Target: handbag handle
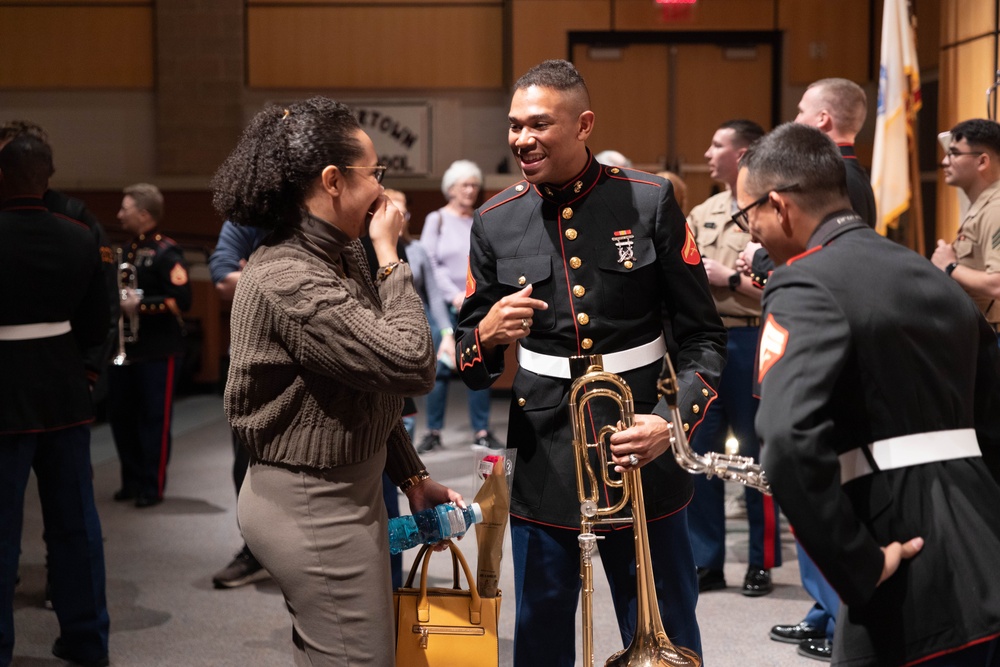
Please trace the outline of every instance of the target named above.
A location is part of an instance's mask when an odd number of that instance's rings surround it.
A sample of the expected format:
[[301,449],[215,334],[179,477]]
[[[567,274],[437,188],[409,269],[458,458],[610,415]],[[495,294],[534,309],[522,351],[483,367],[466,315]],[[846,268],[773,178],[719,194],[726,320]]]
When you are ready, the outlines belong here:
[[[450,539],[443,542],[448,545],[452,552],[454,558],[457,558],[463,569],[470,588],[469,619],[472,624],[481,625],[481,617],[482,601],[477,589],[476,584],[468,564],[460,550]],[[427,593],[427,578],[429,561],[433,550],[427,549],[423,559],[423,569],[421,575],[420,595],[418,599],[417,610],[417,622],[426,623],[430,621],[430,605]]]
[[[425,544],[421,546],[414,560],[403,588],[412,588],[417,570],[427,551],[435,546],[435,544]],[[460,591],[459,574],[459,565],[458,560],[454,552],[452,552],[453,578],[453,588]]]

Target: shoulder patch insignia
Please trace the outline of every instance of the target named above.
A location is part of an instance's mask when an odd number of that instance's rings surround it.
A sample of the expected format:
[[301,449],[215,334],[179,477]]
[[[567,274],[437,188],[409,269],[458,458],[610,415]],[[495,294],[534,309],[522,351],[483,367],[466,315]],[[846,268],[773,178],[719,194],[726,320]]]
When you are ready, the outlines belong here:
[[689,225],[685,224],[686,236],[684,245],[681,252],[683,261],[690,265],[695,266],[701,263],[701,256]]
[[471,265],[469,265],[467,269],[467,273],[466,288],[465,298],[468,298],[475,294],[476,288],[476,282],[471,272]]
[[769,314],[760,336],[758,368],[758,383],[761,383],[766,374],[774,364],[781,359],[785,351],[789,336],[788,331],[777,323],[772,314]]
[[173,285],[178,286],[184,285],[188,283],[188,275],[186,270],[182,264],[178,262],[173,267],[170,272],[170,280]]

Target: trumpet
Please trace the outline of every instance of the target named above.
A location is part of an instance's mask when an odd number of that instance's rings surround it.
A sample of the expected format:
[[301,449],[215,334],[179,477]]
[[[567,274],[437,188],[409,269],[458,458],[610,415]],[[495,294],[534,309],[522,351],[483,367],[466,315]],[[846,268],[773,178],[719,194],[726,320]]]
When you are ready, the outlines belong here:
[[[571,385],[569,401],[573,439],[578,497],[581,507],[581,531],[578,537],[581,553],[583,652],[584,666],[590,667],[594,665],[593,642],[593,572],[592,555],[598,538],[592,531],[597,524],[633,523],[636,557],[637,606],[636,629],[629,646],[610,657],[605,663],[606,667],[700,667],[702,661],[693,650],[676,646],[668,639],[659,614],[653,577],[640,469],[628,469],[618,478],[612,478],[605,439],[619,430],[631,427],[635,418],[632,391],[619,375],[604,371],[601,354],[571,358],[571,374],[575,379]],[[595,399],[608,399],[619,407],[618,425],[605,425],[598,431],[594,444],[587,441],[585,416],[588,402]],[[591,462],[591,450],[596,450],[603,484],[609,487],[622,489],[621,498],[612,505],[601,507],[597,503],[601,489]],[[632,517],[617,516],[629,501]]]
[[699,455],[691,449],[685,431],[677,426],[683,422],[678,407],[679,385],[669,355],[665,355],[663,369],[657,385],[659,393],[663,396],[671,412],[670,435],[671,447],[678,465],[691,474],[704,474],[709,478],[717,476],[726,481],[737,482],[760,491],[766,495],[771,495],[771,490],[764,471],[752,458],[715,452],[708,452],[704,455]]
[[[120,246],[116,251],[117,265],[117,284],[120,302],[125,302],[133,292],[142,297],[142,290],[138,289],[137,271],[135,266],[131,263],[124,261],[123,250]],[[113,364],[120,366],[128,363],[125,347],[125,343],[133,343],[138,340],[139,324],[139,316],[136,311],[129,315],[127,321],[125,313],[121,310],[118,321],[118,353],[113,360]]]

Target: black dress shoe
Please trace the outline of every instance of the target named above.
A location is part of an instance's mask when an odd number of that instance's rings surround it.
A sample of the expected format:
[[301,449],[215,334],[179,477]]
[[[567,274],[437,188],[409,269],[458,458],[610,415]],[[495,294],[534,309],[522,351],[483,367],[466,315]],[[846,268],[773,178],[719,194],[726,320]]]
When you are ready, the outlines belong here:
[[120,502],[132,500],[136,498],[135,492],[124,488],[121,488],[113,494],[113,501]]
[[705,568],[697,568],[698,584],[700,593],[724,589],[726,588],[726,583],[723,571],[721,570]]
[[829,640],[824,637],[821,639],[807,639],[801,642],[798,647],[797,653],[805,657],[830,662],[832,653],[832,646]]
[[799,644],[805,640],[812,639],[825,639],[826,635],[825,630],[812,625],[804,621],[796,625],[777,625],[772,627],[768,636],[773,640],[781,642]]
[[440,434],[432,432],[428,432],[417,447],[416,451],[420,454],[428,453],[436,449],[444,448],[441,441]]
[[56,657],[82,667],[107,667],[109,664],[109,659],[107,655],[91,659],[84,659],[76,655],[72,650],[61,638],[57,638],[54,643],[52,649],[52,654]]
[[150,496],[140,494],[136,497],[135,504],[136,508],[148,508],[160,504],[162,501],[162,497]]
[[757,597],[767,595],[773,591],[773,584],[771,578],[770,570],[750,566],[747,571],[742,586],[742,595],[750,597]]

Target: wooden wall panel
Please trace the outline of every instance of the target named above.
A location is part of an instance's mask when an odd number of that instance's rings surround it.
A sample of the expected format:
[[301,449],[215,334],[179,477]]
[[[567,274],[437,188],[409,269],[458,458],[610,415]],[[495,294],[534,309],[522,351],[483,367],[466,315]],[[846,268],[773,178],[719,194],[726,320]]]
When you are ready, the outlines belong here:
[[[758,122],[767,129],[771,113],[771,46],[758,44],[754,59],[729,60],[725,48],[712,44],[635,44],[620,48],[621,58],[614,60],[590,59],[587,45],[576,45],[573,55],[574,62],[587,80],[596,121],[589,145],[596,152],[606,149],[619,150],[641,169],[658,170],[668,156],[675,155],[681,164],[681,175],[688,184],[688,208],[708,198],[713,185],[705,165],[704,154],[717,127],[726,120],[745,117]],[[676,59],[676,116],[673,120],[676,133],[672,147],[669,133],[670,56]],[[711,81],[710,90],[706,89],[706,81]]]
[[[718,126],[725,121],[736,118],[745,118],[757,122],[766,130],[770,129],[771,107],[771,67],[772,51],[770,45],[757,45],[756,56],[753,60],[730,60],[726,58],[725,49],[715,45],[682,46],[678,51],[677,74],[678,105],[676,122],[678,129],[676,152],[681,162],[683,175],[688,185],[688,206],[692,207],[709,198],[713,184],[707,171],[704,155]],[[705,94],[705,81],[711,81],[711,94]]]
[[702,31],[735,30],[747,31],[775,29],[775,0],[700,0],[692,7],[688,18],[665,19],[664,7],[656,5],[652,0],[614,0],[613,26],[614,30],[659,30],[680,31],[697,30]]
[[996,7],[994,2],[983,0],[944,0],[941,9],[941,44],[944,46],[973,37],[995,32],[996,28]]
[[620,151],[635,164],[662,163],[667,153],[668,45],[650,45],[634,44],[620,49],[621,58],[617,60],[595,60],[588,57],[589,48],[582,44],[574,48],[573,61],[586,80],[591,96],[591,106],[595,114],[595,127],[588,144],[595,153],[609,149]]
[[937,67],[939,60],[941,29],[941,0],[917,0],[914,4],[917,21],[916,32],[916,42],[918,54],[918,62],[922,71]]
[[[998,41],[995,34],[942,50],[939,68],[940,85],[938,116],[939,131],[946,131],[962,120],[987,117],[985,90],[994,82],[994,60],[997,56]],[[936,226],[938,238],[952,239],[957,229],[959,218],[959,198],[956,189],[944,183],[943,178],[938,178],[938,200]],[[944,154],[938,149],[939,158]]]
[[153,0],[0,0],[0,7],[5,6],[28,6],[32,7],[53,6],[69,6],[67,5],[90,6],[124,5],[139,6],[152,6]]
[[503,85],[503,10],[500,2],[470,6],[389,7],[376,5],[342,6],[249,7],[247,36],[249,83],[251,87],[277,88],[422,89],[495,88]]
[[304,5],[351,6],[391,5],[398,7],[405,3],[412,6],[423,5],[469,5],[500,4],[495,0],[246,0],[247,6],[300,6]]
[[0,88],[13,89],[148,89],[153,87],[153,19],[151,6],[42,6],[0,6]]
[[572,31],[608,31],[611,26],[611,0],[512,0],[512,76],[515,80],[536,64],[548,59],[567,57],[567,32]]
[[[802,85],[827,77],[843,77],[862,84],[870,79],[868,44],[870,26],[869,17],[869,0],[840,0],[834,3],[827,0],[781,0],[779,7],[779,25],[785,32],[785,38],[787,83]],[[845,25],[849,27],[845,35]]]

